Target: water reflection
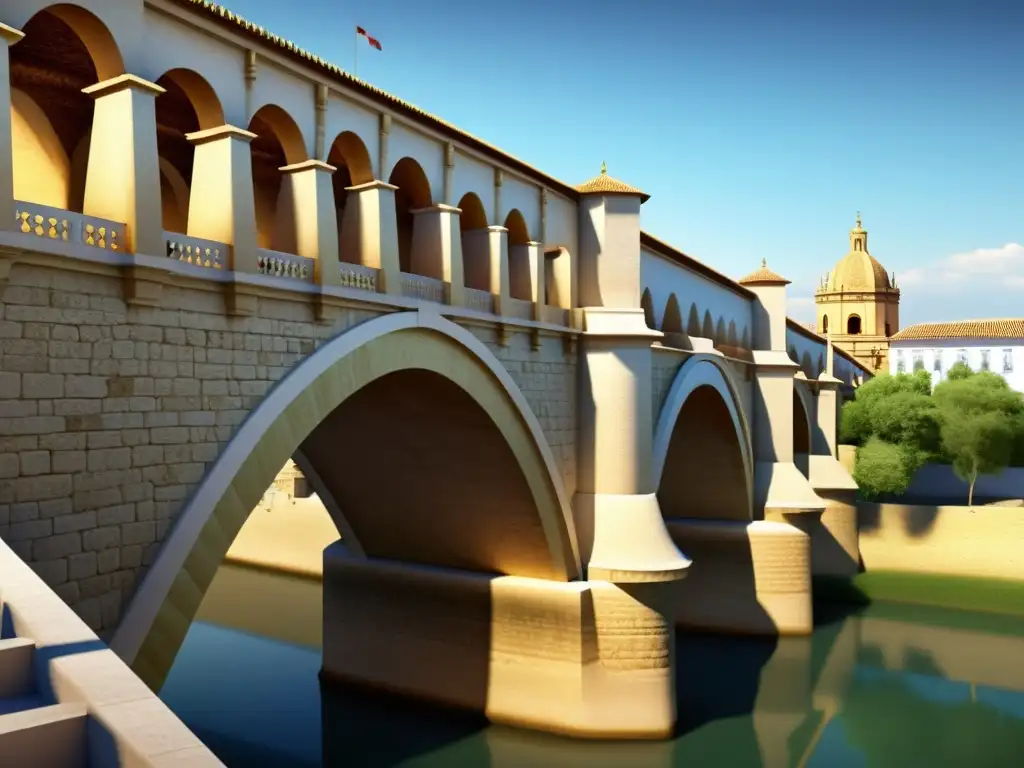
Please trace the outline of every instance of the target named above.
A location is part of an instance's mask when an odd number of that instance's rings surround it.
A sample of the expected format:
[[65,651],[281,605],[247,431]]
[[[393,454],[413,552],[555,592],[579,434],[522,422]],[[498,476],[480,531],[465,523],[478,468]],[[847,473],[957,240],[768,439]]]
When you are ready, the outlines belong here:
[[231,766],[491,766],[567,766],[653,768],[700,765],[832,768],[847,766],[1013,766],[1024,750],[1024,620],[905,606],[877,605],[852,616],[818,611],[820,625],[813,638],[786,638],[775,641],[720,636],[682,635],[677,646],[680,734],[674,741],[642,743],[582,742],[485,724],[480,719],[407,705],[351,689],[340,690],[319,684],[320,584],[226,565],[218,574],[162,692],[165,701]]

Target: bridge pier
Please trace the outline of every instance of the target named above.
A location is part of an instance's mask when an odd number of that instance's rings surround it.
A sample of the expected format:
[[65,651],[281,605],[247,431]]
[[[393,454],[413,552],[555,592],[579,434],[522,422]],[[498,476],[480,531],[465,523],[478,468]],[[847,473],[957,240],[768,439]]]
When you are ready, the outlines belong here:
[[585,738],[646,739],[670,737],[675,723],[671,624],[665,620],[669,599],[663,584],[617,585],[605,582],[560,582],[513,576],[499,576],[358,557],[336,542],[324,551],[323,677],[484,714],[490,721]]

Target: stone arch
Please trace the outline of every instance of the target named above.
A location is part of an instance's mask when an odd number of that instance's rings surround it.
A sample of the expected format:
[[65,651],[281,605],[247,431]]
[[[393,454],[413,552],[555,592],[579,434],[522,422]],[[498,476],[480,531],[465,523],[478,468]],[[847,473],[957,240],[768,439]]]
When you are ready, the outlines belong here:
[[257,136],[250,142],[258,247],[293,254],[297,252],[297,240],[294,195],[282,169],[308,160],[304,139],[298,125],[284,109],[274,104],[265,104],[252,117],[247,128]]
[[75,179],[73,158],[77,149],[90,133],[94,115],[94,97],[83,92],[86,88],[124,73],[123,59],[116,42],[105,23],[85,8],[62,3],[49,6],[33,14],[23,25],[24,39],[10,49],[10,85],[12,90],[13,166],[17,197],[36,198],[30,201],[79,212],[83,212],[85,180],[84,167],[80,182]]
[[504,222],[504,226],[508,231],[508,249],[510,294],[511,298],[529,301],[532,297],[532,277],[530,267],[530,259],[528,244],[531,240],[527,225],[523,214],[517,209],[513,208],[509,211]]
[[[195,148],[187,137],[199,131],[221,127],[225,121],[221,102],[212,87],[201,75],[190,69],[176,68],[163,73],[155,82],[165,90],[156,99],[155,107],[158,151],[161,175],[161,201],[164,231],[187,234],[192,181],[195,168]],[[180,194],[182,185],[186,194]]]
[[727,328],[723,317],[719,315],[715,328],[715,333],[714,340],[717,347],[725,346],[727,342]]
[[862,331],[862,322],[860,316],[856,314],[850,314],[847,319],[847,326],[846,333],[849,335],[859,335]]
[[[372,557],[484,572],[570,581],[581,577],[582,571],[569,499],[539,424],[509,373],[480,340],[464,329],[432,313],[405,312],[388,315],[360,324],[337,336],[293,369],[245,420],[192,495],[129,606],[111,646],[150,686],[159,686],[226,551],[262,493],[288,458],[298,453],[324,484],[335,515],[346,514],[335,525],[355,541],[354,550]],[[433,430],[442,426],[450,432],[447,440],[432,441]],[[450,472],[449,464],[472,465],[473,471]],[[352,440],[338,441],[340,430],[351,430]],[[341,461],[349,471],[329,471]]]
[[740,342],[737,331],[735,320],[730,320],[727,330],[726,337],[726,342],[729,347],[735,349],[740,347]]
[[822,319],[822,334],[828,334],[829,330],[829,319],[827,314],[823,314]]
[[692,302],[688,315],[686,330],[691,337],[696,336],[700,337],[702,332],[700,317],[699,311],[696,304]]
[[547,246],[544,253],[545,263],[545,289],[544,304],[568,310],[574,306],[574,299],[573,256],[566,246]]
[[645,319],[645,323],[647,327],[653,330],[657,330],[657,319],[655,313],[653,300],[650,289],[644,289],[641,299],[640,305],[643,310]]
[[424,263],[425,253],[417,241],[415,211],[429,208],[432,204],[432,193],[428,179],[420,164],[411,157],[407,156],[398,160],[391,172],[388,181],[397,187],[394,194],[395,199],[400,271],[408,273],[440,278],[441,264],[431,265]]
[[30,95],[18,89],[12,89],[11,94],[13,185],[15,199],[68,210],[70,206],[71,168],[70,159],[46,114]]
[[26,23],[23,29],[27,39],[32,32],[33,23],[43,15],[49,14],[58,19],[72,31],[81,42],[91,59],[96,77],[95,82],[103,82],[125,73],[124,61],[119,47],[108,26],[98,17],[90,11],[80,6],[68,3],[59,3],[42,8]]
[[738,392],[725,364],[717,355],[698,354],[692,356],[679,370],[670,388],[655,428],[653,463],[659,502],[666,517],[745,521],[752,519],[754,469],[750,429],[740,403]]
[[358,200],[354,205],[348,205],[350,187],[362,185],[374,181],[372,163],[369,152],[361,138],[352,131],[342,131],[328,147],[326,162],[335,169],[331,177],[338,230],[339,257],[342,262],[361,264],[359,210]]
[[740,340],[740,344],[742,348],[748,351],[752,349],[749,329],[744,326]]
[[487,213],[479,196],[472,192],[467,192],[460,200],[457,207],[461,210],[460,219],[460,228],[464,274],[464,285],[468,288],[490,292],[492,288],[491,281],[491,265]]
[[182,176],[177,167],[164,157],[160,157],[159,162],[163,229],[168,232],[187,233],[189,203],[189,184]]

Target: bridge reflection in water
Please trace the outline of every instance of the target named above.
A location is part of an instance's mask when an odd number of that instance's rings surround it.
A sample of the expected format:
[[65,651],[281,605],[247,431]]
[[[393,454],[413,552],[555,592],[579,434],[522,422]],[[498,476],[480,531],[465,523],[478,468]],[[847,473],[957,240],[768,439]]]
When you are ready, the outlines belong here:
[[225,564],[218,573],[161,693],[167,704],[231,767],[336,765],[377,766],[586,766],[590,768],[705,766],[827,767],[1018,766],[1024,745],[1024,620],[881,603],[851,615],[818,608],[819,626],[812,638],[756,639],[680,633],[677,651],[679,683],[679,734],[674,741],[631,743],[584,742],[496,726],[474,719],[386,700],[361,692],[319,684],[321,592],[320,583]]

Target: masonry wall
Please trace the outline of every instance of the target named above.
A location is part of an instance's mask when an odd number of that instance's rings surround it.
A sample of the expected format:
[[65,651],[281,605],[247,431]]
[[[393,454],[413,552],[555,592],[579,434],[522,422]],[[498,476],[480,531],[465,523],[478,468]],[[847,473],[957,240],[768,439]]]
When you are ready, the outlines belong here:
[[[95,630],[111,630],[182,506],[240,423],[274,383],[326,339],[381,312],[368,306],[340,309],[333,324],[316,323],[307,297],[287,292],[260,299],[255,317],[235,318],[224,315],[222,295],[215,284],[199,281],[187,286],[165,286],[159,308],[125,306],[121,279],[112,269],[104,274],[15,264],[0,309],[0,535]],[[559,338],[544,338],[540,351],[531,350],[528,334],[512,333],[507,348],[498,345],[492,328],[480,326],[473,329],[507,365],[535,411],[563,469],[570,494],[575,484],[575,366]]]

